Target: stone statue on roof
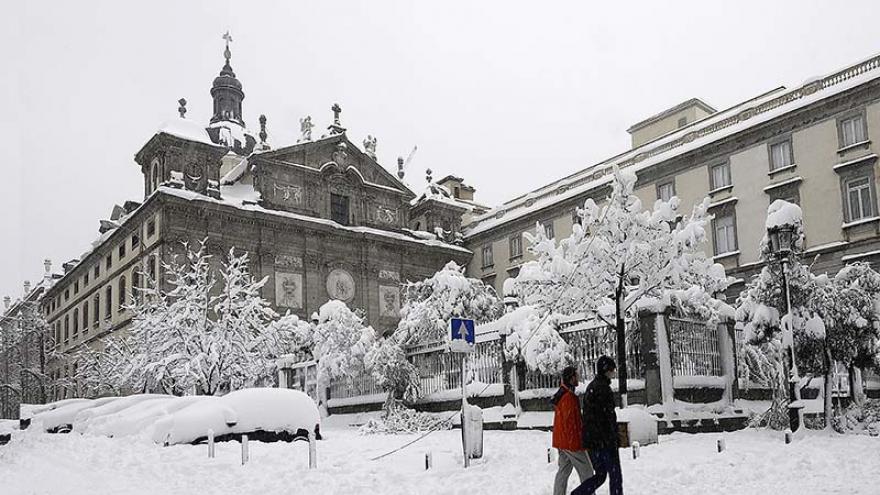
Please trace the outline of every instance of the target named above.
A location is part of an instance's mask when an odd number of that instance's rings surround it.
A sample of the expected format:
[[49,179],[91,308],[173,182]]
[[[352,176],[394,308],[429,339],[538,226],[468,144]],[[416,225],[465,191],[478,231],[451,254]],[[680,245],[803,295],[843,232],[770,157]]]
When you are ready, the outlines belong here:
[[300,119],[301,131],[301,136],[300,141],[312,141],[312,129],[314,125],[311,120],[311,116],[307,116]]
[[376,154],[377,140],[375,136],[368,135],[363,142],[364,149],[366,154],[375,160],[376,158]]

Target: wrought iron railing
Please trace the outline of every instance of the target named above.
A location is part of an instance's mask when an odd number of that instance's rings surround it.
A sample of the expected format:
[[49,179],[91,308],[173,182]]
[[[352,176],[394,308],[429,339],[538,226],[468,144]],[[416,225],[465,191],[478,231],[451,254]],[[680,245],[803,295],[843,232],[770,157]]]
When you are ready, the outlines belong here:
[[704,322],[679,318],[668,318],[668,333],[670,344],[672,367],[674,376],[723,376],[723,372],[718,344],[717,331],[714,325],[708,325]]

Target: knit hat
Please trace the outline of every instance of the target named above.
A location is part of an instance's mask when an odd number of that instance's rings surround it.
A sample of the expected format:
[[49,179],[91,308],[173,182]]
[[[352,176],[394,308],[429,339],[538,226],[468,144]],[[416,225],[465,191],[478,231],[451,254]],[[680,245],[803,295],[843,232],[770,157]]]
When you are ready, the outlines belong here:
[[616,365],[613,359],[607,356],[603,355],[597,360],[596,365],[596,371],[597,375],[604,375],[607,371],[616,369]]

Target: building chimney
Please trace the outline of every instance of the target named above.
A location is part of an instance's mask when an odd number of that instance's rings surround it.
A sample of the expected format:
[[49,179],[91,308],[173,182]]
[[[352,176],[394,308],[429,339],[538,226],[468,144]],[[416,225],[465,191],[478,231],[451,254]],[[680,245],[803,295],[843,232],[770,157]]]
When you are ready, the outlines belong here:
[[45,277],[47,278],[51,278],[52,260],[47,258],[48,259],[44,259],[43,265],[44,264]]
[[25,280],[23,283],[23,285],[25,296],[26,296],[30,293],[31,289],[31,284],[29,280]]
[[11,303],[11,299],[10,296],[4,296],[3,300],[5,309],[8,309]]

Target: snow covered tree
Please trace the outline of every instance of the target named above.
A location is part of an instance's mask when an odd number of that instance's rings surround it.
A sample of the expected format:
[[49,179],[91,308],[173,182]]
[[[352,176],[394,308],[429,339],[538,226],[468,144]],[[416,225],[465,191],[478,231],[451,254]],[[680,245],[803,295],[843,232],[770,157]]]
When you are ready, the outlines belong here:
[[449,325],[452,318],[474,319],[477,324],[494,320],[502,314],[503,310],[499,300],[493,288],[476,279],[466,277],[463,272],[463,268],[451,261],[431,277],[418,282],[410,282],[404,285],[403,293],[404,305],[401,311],[402,318],[393,337],[401,345],[449,340]]
[[[139,391],[162,391],[166,393],[182,394],[192,392],[213,395],[245,387],[264,385],[272,379],[275,359],[287,350],[290,336],[283,332],[287,327],[272,323],[276,315],[259,293],[267,279],[255,280],[249,271],[247,253],[238,254],[231,248],[219,271],[220,285],[203,242],[195,250],[185,244],[186,258],[182,263],[176,257],[163,267],[167,290],[163,289],[146,274],[142,274],[145,281],[131,309],[134,314],[128,335],[122,340],[100,350],[96,355],[84,354],[83,361],[88,365],[90,385],[98,388],[111,386]],[[105,379],[105,370],[117,370]]]
[[689,216],[679,216],[679,200],[657,201],[652,210],[646,210],[633,191],[637,177],[632,171],[614,169],[612,193],[602,208],[589,198],[578,212],[582,224],[574,225],[572,234],[557,243],[538,228],[536,236],[529,235],[530,249],[537,259],[523,266],[516,280],[517,290],[526,304],[538,306],[544,313],[580,314],[601,319],[616,328],[619,384],[622,401],[626,404],[626,317],[632,317],[640,305],[673,306],[708,320],[717,320],[720,314],[730,312],[730,308],[713,296],[726,290],[729,283],[722,266],[707,258],[702,249],[706,234],[708,199],[697,205]]
[[556,330],[559,314],[543,318],[539,310],[532,306],[521,306],[499,318],[498,323],[503,326],[498,330],[506,335],[504,350],[505,356],[509,361],[526,364],[527,368],[544,374],[553,375],[560,373],[567,366],[573,363],[573,357],[569,351],[569,347]]
[[376,339],[376,332],[370,327],[365,325],[363,316],[347,307],[344,302],[337,300],[330,300],[321,307],[318,313],[319,319],[314,335],[313,355],[318,364],[319,381],[347,377],[366,369],[364,359],[366,354]]
[[386,417],[395,409],[399,400],[410,402],[418,398],[420,394],[419,376],[416,367],[406,359],[406,355],[402,348],[392,339],[387,337],[382,337],[375,341],[365,356],[365,365],[375,379],[380,387],[388,393],[384,406]]
[[2,401],[10,404],[22,402],[33,403],[44,403],[49,399],[53,388],[66,385],[62,382],[54,382],[48,371],[51,362],[61,362],[61,357],[55,349],[54,336],[38,304],[32,301],[19,301],[13,312],[8,312],[0,323],[0,380],[0,393],[5,397],[14,398],[14,401]]
[[833,278],[817,287],[812,306],[823,318],[824,326],[828,330],[823,336],[827,353],[827,363],[826,386],[830,386],[831,368],[831,360],[840,362],[848,368],[850,380],[850,388],[854,401],[859,405],[865,400],[857,370],[873,367],[879,349],[877,343],[880,338],[878,307],[880,303],[880,275],[866,263],[859,262],[847,265],[838,272]]
[[314,327],[309,323],[302,320],[296,315],[288,312],[270,324],[272,331],[278,335],[278,339],[283,345],[282,353],[297,353],[311,357],[314,343]]

